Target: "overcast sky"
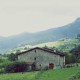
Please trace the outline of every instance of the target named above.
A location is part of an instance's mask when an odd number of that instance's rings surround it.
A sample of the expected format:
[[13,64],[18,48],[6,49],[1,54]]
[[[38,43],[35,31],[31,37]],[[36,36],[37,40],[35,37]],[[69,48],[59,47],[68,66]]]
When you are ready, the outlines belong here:
[[4,36],[8,36],[18,34],[24,32],[36,32],[44,30],[51,28],[58,27],[64,25],[73,21],[78,17],[80,17],[80,0],[0,0],[0,35]]

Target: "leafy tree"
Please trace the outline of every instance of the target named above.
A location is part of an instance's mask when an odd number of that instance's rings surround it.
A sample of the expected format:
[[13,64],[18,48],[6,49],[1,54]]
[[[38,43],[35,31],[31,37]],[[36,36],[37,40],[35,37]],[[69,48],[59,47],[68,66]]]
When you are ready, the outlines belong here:
[[66,53],[65,56],[65,60],[66,64],[70,64],[71,63],[71,59],[70,55]]
[[42,48],[48,48],[48,46],[46,45]]
[[66,64],[75,63],[76,62],[76,58],[75,55],[71,54],[67,54],[66,52],[65,57]]
[[0,58],[0,63],[3,63],[4,61],[4,60]]
[[65,63],[68,64],[70,63],[70,58],[68,54],[65,54]]
[[8,59],[11,61],[16,61],[17,59],[17,55],[13,53],[12,53],[8,55]]
[[71,54],[70,59],[71,63],[75,63],[76,62],[76,58],[75,55]]
[[76,59],[76,63],[80,57],[80,45],[76,47],[69,52],[72,53],[74,56],[75,54]]

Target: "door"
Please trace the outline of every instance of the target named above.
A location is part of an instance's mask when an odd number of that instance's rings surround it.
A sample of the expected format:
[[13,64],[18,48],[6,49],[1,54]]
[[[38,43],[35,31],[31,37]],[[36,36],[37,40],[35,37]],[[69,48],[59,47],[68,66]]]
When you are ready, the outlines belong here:
[[49,69],[53,69],[54,68],[54,64],[53,63],[49,63]]

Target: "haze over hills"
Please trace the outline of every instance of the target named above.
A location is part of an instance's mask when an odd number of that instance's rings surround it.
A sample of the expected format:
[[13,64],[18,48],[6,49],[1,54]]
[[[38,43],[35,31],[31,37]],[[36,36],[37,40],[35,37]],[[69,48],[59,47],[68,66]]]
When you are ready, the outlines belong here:
[[5,37],[0,36],[0,40],[4,38]]
[[35,45],[43,43],[51,42],[56,41],[62,39],[68,38],[72,38],[76,36],[78,34],[80,34],[80,18],[77,18],[75,21],[67,25],[61,26],[63,27],[49,29],[47,30],[35,33],[23,33],[18,35],[7,37],[3,38],[5,37],[0,37],[0,52],[2,52],[6,50],[14,48],[18,46],[27,44],[30,45]]
[[4,40],[5,37],[0,36],[0,41]]

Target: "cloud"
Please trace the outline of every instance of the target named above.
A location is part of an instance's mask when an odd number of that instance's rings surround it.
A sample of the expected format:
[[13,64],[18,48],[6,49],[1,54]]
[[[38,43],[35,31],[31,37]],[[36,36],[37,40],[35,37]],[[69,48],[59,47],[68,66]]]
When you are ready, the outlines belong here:
[[80,1],[80,0],[0,0],[0,35],[8,35],[17,34],[25,31],[30,32],[34,32],[44,30],[49,28],[56,27],[66,24],[72,21],[76,18],[80,16],[80,10],[79,12],[80,4],[79,5]]

